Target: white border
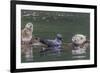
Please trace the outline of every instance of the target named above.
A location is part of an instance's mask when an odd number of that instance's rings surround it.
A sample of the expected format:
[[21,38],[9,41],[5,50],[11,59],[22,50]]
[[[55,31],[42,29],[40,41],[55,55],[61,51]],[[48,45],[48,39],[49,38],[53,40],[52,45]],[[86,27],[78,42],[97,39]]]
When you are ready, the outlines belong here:
[[[79,65],[94,64],[94,9],[90,9],[78,8],[62,7],[58,7],[44,6],[27,5],[16,5],[16,69],[31,68],[47,67],[49,67],[62,66],[66,66]],[[90,46],[91,44],[90,49],[91,47],[90,52],[90,60],[79,60],[75,61],[77,60],[73,61],[64,61],[50,62],[39,62],[35,63],[37,62],[33,63],[35,62],[31,63],[21,63],[21,52],[20,54],[21,50],[20,47],[21,49],[21,41],[20,43],[21,39],[20,41],[21,35],[20,36],[21,32],[21,9],[30,10],[35,10],[50,11],[55,11],[70,12],[79,12],[90,13],[90,42],[91,40]]]

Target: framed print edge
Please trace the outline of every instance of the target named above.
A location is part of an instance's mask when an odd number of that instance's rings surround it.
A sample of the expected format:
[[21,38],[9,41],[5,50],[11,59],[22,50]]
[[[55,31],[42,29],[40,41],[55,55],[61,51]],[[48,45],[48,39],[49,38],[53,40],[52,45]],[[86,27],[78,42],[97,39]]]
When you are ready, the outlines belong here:
[[94,38],[95,43],[93,44],[95,45],[94,48],[95,48],[94,52],[95,60],[94,58],[95,62],[94,60],[95,64],[94,62],[95,67],[97,67],[97,6],[95,6],[94,11],[94,15],[95,13],[94,18],[94,26],[95,30],[93,31],[95,31]]
[[[31,1],[33,2],[29,1],[11,1],[11,15],[10,13],[11,17],[11,31],[10,29],[11,33],[10,37],[11,43],[10,42],[11,50],[10,58],[11,57],[10,61],[11,59],[10,64],[11,64],[10,67],[10,71],[13,72],[22,72],[35,71],[39,71],[52,70],[67,69],[73,69],[86,68],[97,67],[97,6],[89,5],[84,5],[70,4],[66,4],[54,3],[40,2],[35,2]],[[66,7],[79,8],[94,9],[94,64],[79,65],[67,66],[59,66],[55,67],[57,66],[53,67],[55,66],[51,67],[45,67],[35,68],[31,68],[17,69],[16,66],[16,24],[17,26],[16,21],[16,8],[17,10],[16,6],[17,4],[20,5],[34,5],[39,6],[37,5],[41,6],[45,6],[60,7]]]
[[[10,20],[11,25],[10,28],[11,26],[10,33],[11,31],[10,36],[10,41],[11,39],[10,44],[11,49],[10,58],[11,56],[10,62],[11,66],[10,64],[10,71],[12,72],[16,72],[16,50],[15,51],[16,48],[16,25],[15,27],[16,21],[16,6],[15,1],[11,1],[11,5],[10,3],[11,9],[10,8],[11,12],[10,10],[11,15],[10,13],[11,17],[11,22]],[[14,47],[15,49],[13,49]]]

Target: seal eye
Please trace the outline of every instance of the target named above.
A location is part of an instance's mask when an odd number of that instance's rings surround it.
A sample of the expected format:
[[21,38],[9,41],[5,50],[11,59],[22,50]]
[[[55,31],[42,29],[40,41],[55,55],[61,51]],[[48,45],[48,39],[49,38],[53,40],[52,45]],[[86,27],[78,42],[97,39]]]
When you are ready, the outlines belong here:
[[82,40],[84,38],[81,37],[80,39]]
[[32,28],[32,26],[29,27]]

